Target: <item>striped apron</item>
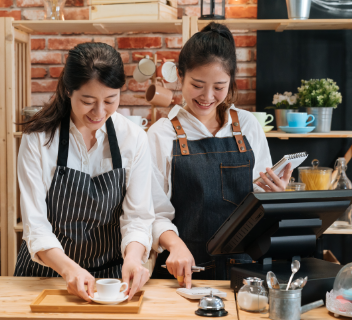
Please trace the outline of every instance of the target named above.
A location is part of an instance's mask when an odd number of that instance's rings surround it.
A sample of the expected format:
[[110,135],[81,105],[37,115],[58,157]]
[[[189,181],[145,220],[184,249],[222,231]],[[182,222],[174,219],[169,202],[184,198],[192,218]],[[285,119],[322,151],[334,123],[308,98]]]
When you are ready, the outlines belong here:
[[[123,211],[122,206],[126,191],[125,178],[125,171],[122,167],[122,161],[113,123],[110,117],[106,122],[106,126],[113,166],[113,170],[92,178],[88,174],[67,167],[67,163],[69,147],[69,137],[70,113],[61,121],[60,136],[57,165],[51,185],[46,195],[47,213],[48,219],[52,226],[53,232],[61,244],[66,255],[97,278],[121,278],[121,267],[123,263],[121,255],[121,236],[119,219]],[[14,276],[53,277],[61,276],[51,268],[42,266],[32,260],[25,241],[23,241],[18,256]]]

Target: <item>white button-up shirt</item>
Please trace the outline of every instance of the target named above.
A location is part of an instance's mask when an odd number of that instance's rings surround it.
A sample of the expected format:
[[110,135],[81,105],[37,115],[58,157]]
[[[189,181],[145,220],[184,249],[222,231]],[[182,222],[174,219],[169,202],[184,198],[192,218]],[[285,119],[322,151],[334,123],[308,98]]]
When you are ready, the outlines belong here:
[[[172,187],[171,178],[171,169],[173,142],[176,138],[176,134],[170,120],[177,116],[183,128],[187,135],[187,140],[198,140],[210,137],[214,137],[209,131],[203,123],[180,106],[177,105],[172,108],[167,118],[159,119],[148,131],[148,138],[151,151],[153,168],[152,189],[155,213],[155,220],[153,224],[153,249],[160,253],[164,250],[159,244],[159,239],[162,233],[169,230],[174,231],[178,236],[178,231],[176,226],[172,222],[175,216],[175,210],[171,202]],[[259,172],[265,172],[267,167],[272,167],[272,161],[265,133],[257,120],[250,112],[236,108],[232,105],[230,109],[235,109],[238,113],[239,121],[242,133],[247,139],[251,146],[255,156],[255,165],[253,171],[253,178],[259,177]],[[215,137],[220,138],[233,136],[232,125],[232,121],[229,110],[227,112],[228,120],[220,130],[216,133]],[[263,192],[263,190],[255,184],[253,184],[254,191],[259,191]]]
[[[58,128],[50,147],[44,146],[49,136],[45,132],[40,133],[24,134],[22,140],[18,156],[18,176],[20,191],[20,203],[24,229],[23,238],[26,242],[33,261],[45,265],[38,256],[37,252],[55,248],[63,249],[60,242],[52,231],[52,226],[47,219],[47,206],[45,201],[47,192],[50,187],[57,164],[59,137],[60,129]],[[152,224],[155,218],[151,191],[151,159],[147,136],[143,129],[130,121],[120,114],[114,113],[111,117],[114,125],[122,159],[122,165],[126,170],[126,195],[122,204],[123,213],[120,218],[120,225],[122,238],[121,249],[123,258],[126,246],[131,242],[136,241],[145,246],[145,252],[143,258],[143,263],[147,260],[152,243]],[[96,133],[96,143],[88,152],[83,137],[72,121],[70,121],[68,167],[89,174],[92,178],[114,169],[112,161],[105,123]]]

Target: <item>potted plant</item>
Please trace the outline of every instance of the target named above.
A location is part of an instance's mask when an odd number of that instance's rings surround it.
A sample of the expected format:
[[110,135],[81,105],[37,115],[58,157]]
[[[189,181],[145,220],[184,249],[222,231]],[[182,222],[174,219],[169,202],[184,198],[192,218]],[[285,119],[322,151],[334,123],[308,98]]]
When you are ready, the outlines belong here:
[[330,132],[331,128],[332,113],[334,108],[336,108],[338,104],[342,102],[342,95],[338,90],[340,89],[332,79],[312,79],[310,81],[302,80],[302,85],[298,89],[299,101],[301,106],[306,107],[307,113],[315,116],[315,121],[310,125],[315,127],[314,132],[326,133]]
[[278,93],[273,96],[273,100],[272,102],[274,106],[267,107],[264,109],[273,109],[275,110],[275,114],[276,124],[279,131],[282,131],[278,128],[281,126],[286,126],[288,125],[287,118],[287,113],[292,112],[298,112],[299,103],[298,102],[298,98],[297,94],[293,95],[292,92],[285,92],[281,94]]

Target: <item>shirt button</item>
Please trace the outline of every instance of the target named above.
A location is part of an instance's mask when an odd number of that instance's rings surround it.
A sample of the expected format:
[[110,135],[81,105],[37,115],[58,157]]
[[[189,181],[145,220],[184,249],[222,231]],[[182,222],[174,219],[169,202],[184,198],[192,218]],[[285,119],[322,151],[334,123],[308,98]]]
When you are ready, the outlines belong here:
[[88,165],[88,161],[84,161],[83,163],[84,165]]

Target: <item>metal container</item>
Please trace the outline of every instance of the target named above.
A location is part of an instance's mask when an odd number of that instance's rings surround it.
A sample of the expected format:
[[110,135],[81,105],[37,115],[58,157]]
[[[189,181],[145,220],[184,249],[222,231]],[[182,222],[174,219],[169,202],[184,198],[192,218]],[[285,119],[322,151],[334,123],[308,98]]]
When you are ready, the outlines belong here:
[[331,126],[333,110],[333,107],[307,107],[307,113],[310,114],[314,115],[315,119],[309,126],[315,126],[315,128],[312,132],[325,133],[329,133],[331,130]]
[[269,303],[270,309],[269,314],[269,318],[273,320],[299,320],[301,317],[301,293],[302,289],[290,290],[286,291],[285,284],[280,285],[281,290],[269,289]]
[[286,0],[288,15],[289,19],[298,20],[302,20],[309,19],[311,4],[311,0]]
[[275,116],[277,128],[278,131],[282,131],[282,130],[278,128],[281,126],[288,126],[287,117],[287,113],[292,112],[298,112],[298,109],[276,109],[275,112]]

